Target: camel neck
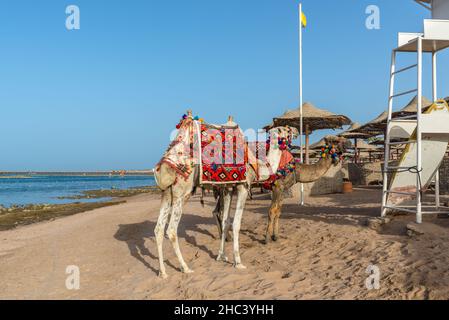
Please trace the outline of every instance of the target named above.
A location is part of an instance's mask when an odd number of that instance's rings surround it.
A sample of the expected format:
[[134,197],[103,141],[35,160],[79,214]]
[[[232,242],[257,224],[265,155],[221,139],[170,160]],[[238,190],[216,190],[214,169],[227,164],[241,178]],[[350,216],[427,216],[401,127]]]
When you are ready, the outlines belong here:
[[296,167],[296,174],[298,182],[304,183],[308,183],[313,182],[325,175],[332,165],[332,159],[330,158],[320,159],[317,163],[311,165],[301,164]]

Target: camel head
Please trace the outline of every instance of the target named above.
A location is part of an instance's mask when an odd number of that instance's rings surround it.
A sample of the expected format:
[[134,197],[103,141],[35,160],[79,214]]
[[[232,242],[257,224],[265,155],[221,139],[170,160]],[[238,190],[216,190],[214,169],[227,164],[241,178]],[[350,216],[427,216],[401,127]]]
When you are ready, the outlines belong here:
[[272,142],[273,141],[278,141],[279,145],[282,145],[282,143],[287,146],[291,145],[292,141],[298,137],[299,136],[299,132],[296,128],[287,126],[285,127],[276,127],[270,130],[269,132],[269,136]]
[[342,156],[348,146],[348,140],[343,138],[332,136],[327,136],[324,138],[326,145],[321,150],[321,157],[325,159],[327,158],[331,158],[334,165],[338,165],[342,159]]

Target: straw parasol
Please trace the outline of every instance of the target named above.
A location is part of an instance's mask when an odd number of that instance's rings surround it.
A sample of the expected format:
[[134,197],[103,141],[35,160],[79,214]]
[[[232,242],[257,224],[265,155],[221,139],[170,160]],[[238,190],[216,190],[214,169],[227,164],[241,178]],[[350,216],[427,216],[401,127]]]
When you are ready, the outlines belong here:
[[358,123],[353,123],[347,130],[337,135],[340,137],[348,139],[363,139],[369,137],[369,134],[362,132],[358,131],[361,127],[362,126]]
[[[299,158],[301,153],[301,147],[299,146],[293,146],[292,145],[291,150],[292,155]],[[311,156],[315,156],[318,152],[318,149],[312,150],[313,149],[309,149],[309,152]]]
[[[369,144],[364,141],[365,140],[360,140],[358,145],[357,148],[358,150],[367,151],[375,151],[381,149],[381,148],[375,145]],[[351,147],[348,149],[355,149],[355,146]]]
[[371,138],[378,135],[383,134],[386,128],[388,116],[388,113],[385,111],[378,116],[374,119],[364,125],[363,125],[357,130],[360,132],[368,134]]
[[355,164],[356,163],[358,162],[358,154],[359,156],[358,149],[358,140],[361,139],[366,139],[370,137],[371,135],[367,133],[359,131],[361,127],[361,125],[357,123],[353,123],[349,129],[339,134],[338,136],[348,139],[354,139],[354,143],[355,155],[353,159]]
[[[351,120],[347,117],[343,115],[338,115],[326,110],[320,109],[316,107],[310,102],[303,103],[302,111],[304,132],[305,136],[305,145],[306,149],[305,154],[305,163],[309,164],[309,140],[310,134],[317,130],[328,129],[340,129],[342,126],[351,124]],[[281,116],[273,119],[273,126],[289,126],[297,128],[299,130],[301,126],[301,111],[299,107],[297,108],[286,112]]]
[[[418,99],[416,95],[405,107],[398,111],[393,113],[393,118],[415,114],[417,113]],[[427,98],[423,96],[422,99],[422,112],[426,111],[432,104],[432,102],[427,99]]]
[[[384,134],[387,126],[388,114],[387,112],[384,112],[378,116],[378,117],[359,128],[358,131],[369,134],[373,136]],[[398,111],[392,114],[392,118],[396,118],[398,117],[416,114],[417,111],[418,99],[416,95],[405,107]],[[426,97],[422,97],[422,110],[423,112],[429,108],[433,104]]]
[[317,142],[310,145],[309,148],[309,152],[314,151],[312,152],[319,150],[321,150],[324,145],[325,147],[326,143],[325,138],[323,138]]
[[337,142],[339,141],[339,137],[337,136],[331,135],[327,135],[321,139],[317,142],[310,145],[309,148],[311,150],[321,150],[323,146],[324,146],[329,143]]
[[352,148],[348,148],[350,149],[354,149],[354,158],[357,158],[358,160],[362,158],[362,154],[368,155],[369,159],[370,163],[372,158],[372,153],[380,151],[384,148],[379,147],[375,145],[369,144],[363,140],[360,140],[357,145]]

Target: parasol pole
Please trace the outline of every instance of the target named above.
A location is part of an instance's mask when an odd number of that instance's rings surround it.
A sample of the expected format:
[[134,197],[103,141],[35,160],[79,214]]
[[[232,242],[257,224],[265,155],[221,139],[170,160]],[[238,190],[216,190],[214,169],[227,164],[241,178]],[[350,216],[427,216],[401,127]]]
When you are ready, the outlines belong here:
[[[303,84],[302,63],[303,65],[302,58],[302,3],[299,3],[299,87],[300,121],[300,160],[302,165],[304,163],[303,136]],[[302,182],[300,185],[300,205],[303,206],[304,204],[304,185]]]

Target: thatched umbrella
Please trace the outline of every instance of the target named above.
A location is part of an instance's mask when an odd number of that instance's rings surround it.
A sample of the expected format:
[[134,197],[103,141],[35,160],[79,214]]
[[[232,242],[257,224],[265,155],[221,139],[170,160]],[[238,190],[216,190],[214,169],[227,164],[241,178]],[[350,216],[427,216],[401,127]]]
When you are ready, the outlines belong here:
[[[387,112],[384,112],[378,116],[378,117],[359,128],[358,131],[369,134],[373,136],[384,134],[387,126],[388,114]],[[394,118],[416,114],[417,111],[418,99],[416,95],[405,107],[398,111],[393,113],[392,116]],[[426,111],[432,104],[426,97],[422,97],[422,112]]]
[[[342,126],[351,124],[351,120],[347,117],[343,115],[338,115],[328,111],[316,107],[311,103],[307,102],[303,104],[302,111],[302,115],[305,138],[305,163],[309,164],[309,137],[312,132],[323,129],[340,129]],[[273,126],[289,126],[294,127],[300,130],[301,126],[301,108],[296,108],[298,109],[289,110],[279,117],[273,119]]]
[[317,142],[310,145],[309,148],[309,152],[313,151],[314,152],[320,150],[326,145],[326,141],[325,138],[323,138]]
[[358,140],[361,139],[366,139],[370,137],[370,134],[359,131],[361,127],[361,125],[357,123],[353,123],[349,129],[339,134],[338,136],[341,137],[348,139],[354,139],[354,146],[355,152],[354,159],[354,163],[358,163],[358,154],[359,156],[358,149]]
[[[418,99],[416,95],[405,107],[398,111],[393,113],[393,118],[405,116],[412,115],[417,113]],[[427,99],[427,98],[423,96],[422,99],[422,112],[426,111],[432,104],[432,102]]]
[[[338,138],[340,137],[333,135],[327,135],[321,139],[317,142],[312,144],[309,146],[309,150],[314,150],[312,151],[321,150],[326,144],[333,143],[338,143],[341,139]],[[345,144],[346,148],[350,148],[349,147],[347,143],[350,141],[345,141]]]
[[354,147],[348,149],[354,149],[354,151],[355,157],[360,158],[361,152],[364,152],[369,154],[369,160],[371,163],[371,157],[372,153],[378,151],[382,149],[382,148],[379,147],[371,144],[366,143],[364,140],[360,140],[357,145],[354,145]]
[[378,136],[376,135],[384,134],[386,127],[388,117],[388,113],[385,111],[378,116],[374,119],[367,123],[361,126],[358,130],[360,132],[368,134],[371,137]]
[[[301,154],[301,147],[299,146],[293,146],[292,145],[291,150],[292,155],[296,157],[297,158],[299,158]],[[311,156],[316,156],[314,155],[318,154],[318,149],[313,150],[309,148],[309,152]]]

